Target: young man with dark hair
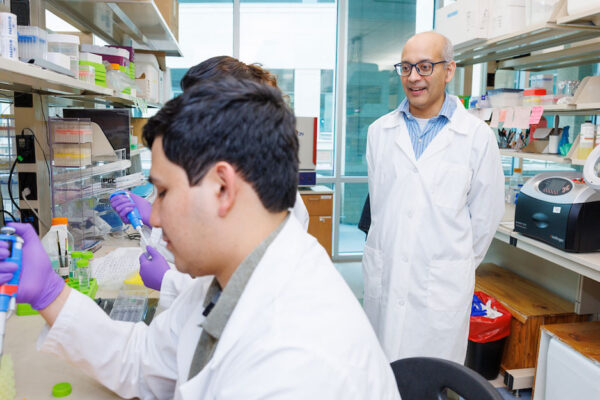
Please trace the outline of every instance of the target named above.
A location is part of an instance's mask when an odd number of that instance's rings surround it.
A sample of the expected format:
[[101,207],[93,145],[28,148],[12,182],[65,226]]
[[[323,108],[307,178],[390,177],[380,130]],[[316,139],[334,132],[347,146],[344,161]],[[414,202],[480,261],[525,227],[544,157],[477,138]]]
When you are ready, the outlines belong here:
[[[180,273],[170,267],[167,261],[173,262],[172,255],[159,242],[154,247],[148,246],[145,253],[140,256],[140,275],[146,287],[161,291],[159,305],[161,309],[169,308],[174,300],[193,281],[188,275]],[[257,65],[247,64],[229,56],[214,56],[190,68],[181,81],[181,88],[185,91],[196,85],[201,84],[217,79],[229,77],[237,79],[245,79],[269,85],[277,88],[277,80],[275,75]],[[149,201],[130,192],[129,196],[123,195],[111,196],[111,204],[125,224],[129,223],[127,214],[136,206],[145,225],[150,226],[150,217],[152,206]],[[291,213],[307,231],[309,220],[308,212],[300,195],[296,191],[296,201],[290,209]],[[207,287],[209,280],[204,278]]]
[[[195,283],[149,324],[112,321],[91,299],[65,286],[61,278],[52,271],[51,263],[30,224],[12,224],[24,239],[22,273],[16,300],[32,304],[49,324],[38,341],[42,350],[64,357],[122,397],[148,399],[399,399],[399,395],[390,367],[358,302],[333,266],[327,254],[312,236],[308,235],[288,211],[295,198],[298,162],[295,119],[277,89],[248,81],[224,80],[197,86],[167,104],[145,125],[144,138],[152,148],[152,165],[150,175],[159,192],[150,217],[153,226],[161,227],[178,269],[193,276],[214,275],[207,297]],[[17,266],[5,261],[0,262],[0,284],[5,283]]]

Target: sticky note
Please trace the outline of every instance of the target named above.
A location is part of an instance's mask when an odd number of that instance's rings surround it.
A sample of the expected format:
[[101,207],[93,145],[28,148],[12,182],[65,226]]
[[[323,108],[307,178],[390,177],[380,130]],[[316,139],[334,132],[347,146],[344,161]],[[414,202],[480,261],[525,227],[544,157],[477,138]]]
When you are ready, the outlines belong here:
[[497,128],[499,124],[499,120],[500,110],[498,109],[494,109],[492,113],[491,121],[490,123],[490,127],[495,128]]
[[505,114],[504,123],[503,127],[508,129],[513,128],[515,127],[513,122],[514,116],[514,110],[513,108],[509,108],[505,110],[506,112]]
[[519,107],[515,108],[513,120],[513,127],[520,129],[529,129],[529,121],[532,109],[531,107]]
[[532,109],[531,114],[529,120],[529,124],[538,124],[543,114],[544,108],[543,106],[534,106]]
[[499,122],[504,122],[506,118],[507,110],[508,109],[501,109],[499,115]]

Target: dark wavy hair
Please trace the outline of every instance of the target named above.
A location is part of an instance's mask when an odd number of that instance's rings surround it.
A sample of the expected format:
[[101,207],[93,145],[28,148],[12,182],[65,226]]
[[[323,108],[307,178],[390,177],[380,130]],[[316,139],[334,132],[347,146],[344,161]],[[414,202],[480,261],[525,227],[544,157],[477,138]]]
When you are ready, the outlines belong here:
[[191,185],[198,184],[213,165],[220,160],[231,164],[244,179],[253,186],[264,207],[271,212],[282,211],[294,206],[298,180],[298,141],[295,126],[295,117],[285,102],[280,91],[272,86],[248,80],[226,77],[190,87],[184,93],[168,102],[156,115],[149,119],[143,130],[143,139],[150,148],[157,137],[162,137],[162,146],[167,159],[185,170]]

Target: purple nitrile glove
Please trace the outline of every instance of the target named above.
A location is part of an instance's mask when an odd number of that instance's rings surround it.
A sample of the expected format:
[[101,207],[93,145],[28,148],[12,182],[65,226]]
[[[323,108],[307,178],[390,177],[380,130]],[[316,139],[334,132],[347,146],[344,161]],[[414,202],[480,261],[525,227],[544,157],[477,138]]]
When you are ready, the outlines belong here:
[[[140,264],[140,275],[145,286],[156,290],[160,290],[163,278],[165,274],[170,268],[165,258],[154,248],[150,246],[146,246],[147,254],[143,253],[139,258]],[[148,253],[151,257],[151,260],[147,258]]]
[[[15,228],[16,232],[24,241],[22,253],[22,266],[20,280],[16,299],[18,303],[29,303],[34,309],[39,310],[46,308],[51,303],[55,300],[65,286],[64,280],[56,274],[52,268],[50,260],[44,249],[38,236],[32,225],[19,223],[10,223],[7,225]],[[2,261],[10,255],[6,246],[2,246],[0,252],[0,284],[6,283],[15,271],[17,267],[15,263]]]
[[150,222],[149,222],[152,209],[152,205],[145,199],[128,191],[131,200],[125,195],[117,195],[110,199],[111,206],[118,214],[125,225],[131,223],[127,217],[128,213],[132,211],[134,207],[137,207],[144,225],[150,226]]

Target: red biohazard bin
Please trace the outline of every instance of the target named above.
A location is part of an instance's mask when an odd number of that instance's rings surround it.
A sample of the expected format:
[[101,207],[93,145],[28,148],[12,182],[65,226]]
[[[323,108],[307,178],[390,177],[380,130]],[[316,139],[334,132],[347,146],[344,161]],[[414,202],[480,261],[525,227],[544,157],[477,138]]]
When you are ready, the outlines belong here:
[[485,305],[489,299],[493,308],[502,313],[502,315],[496,318],[489,318],[482,316],[470,316],[469,338],[465,365],[479,373],[488,380],[496,378],[499,372],[503,349],[506,339],[510,333],[511,314],[502,304],[492,297],[482,292],[477,291],[475,294]]

